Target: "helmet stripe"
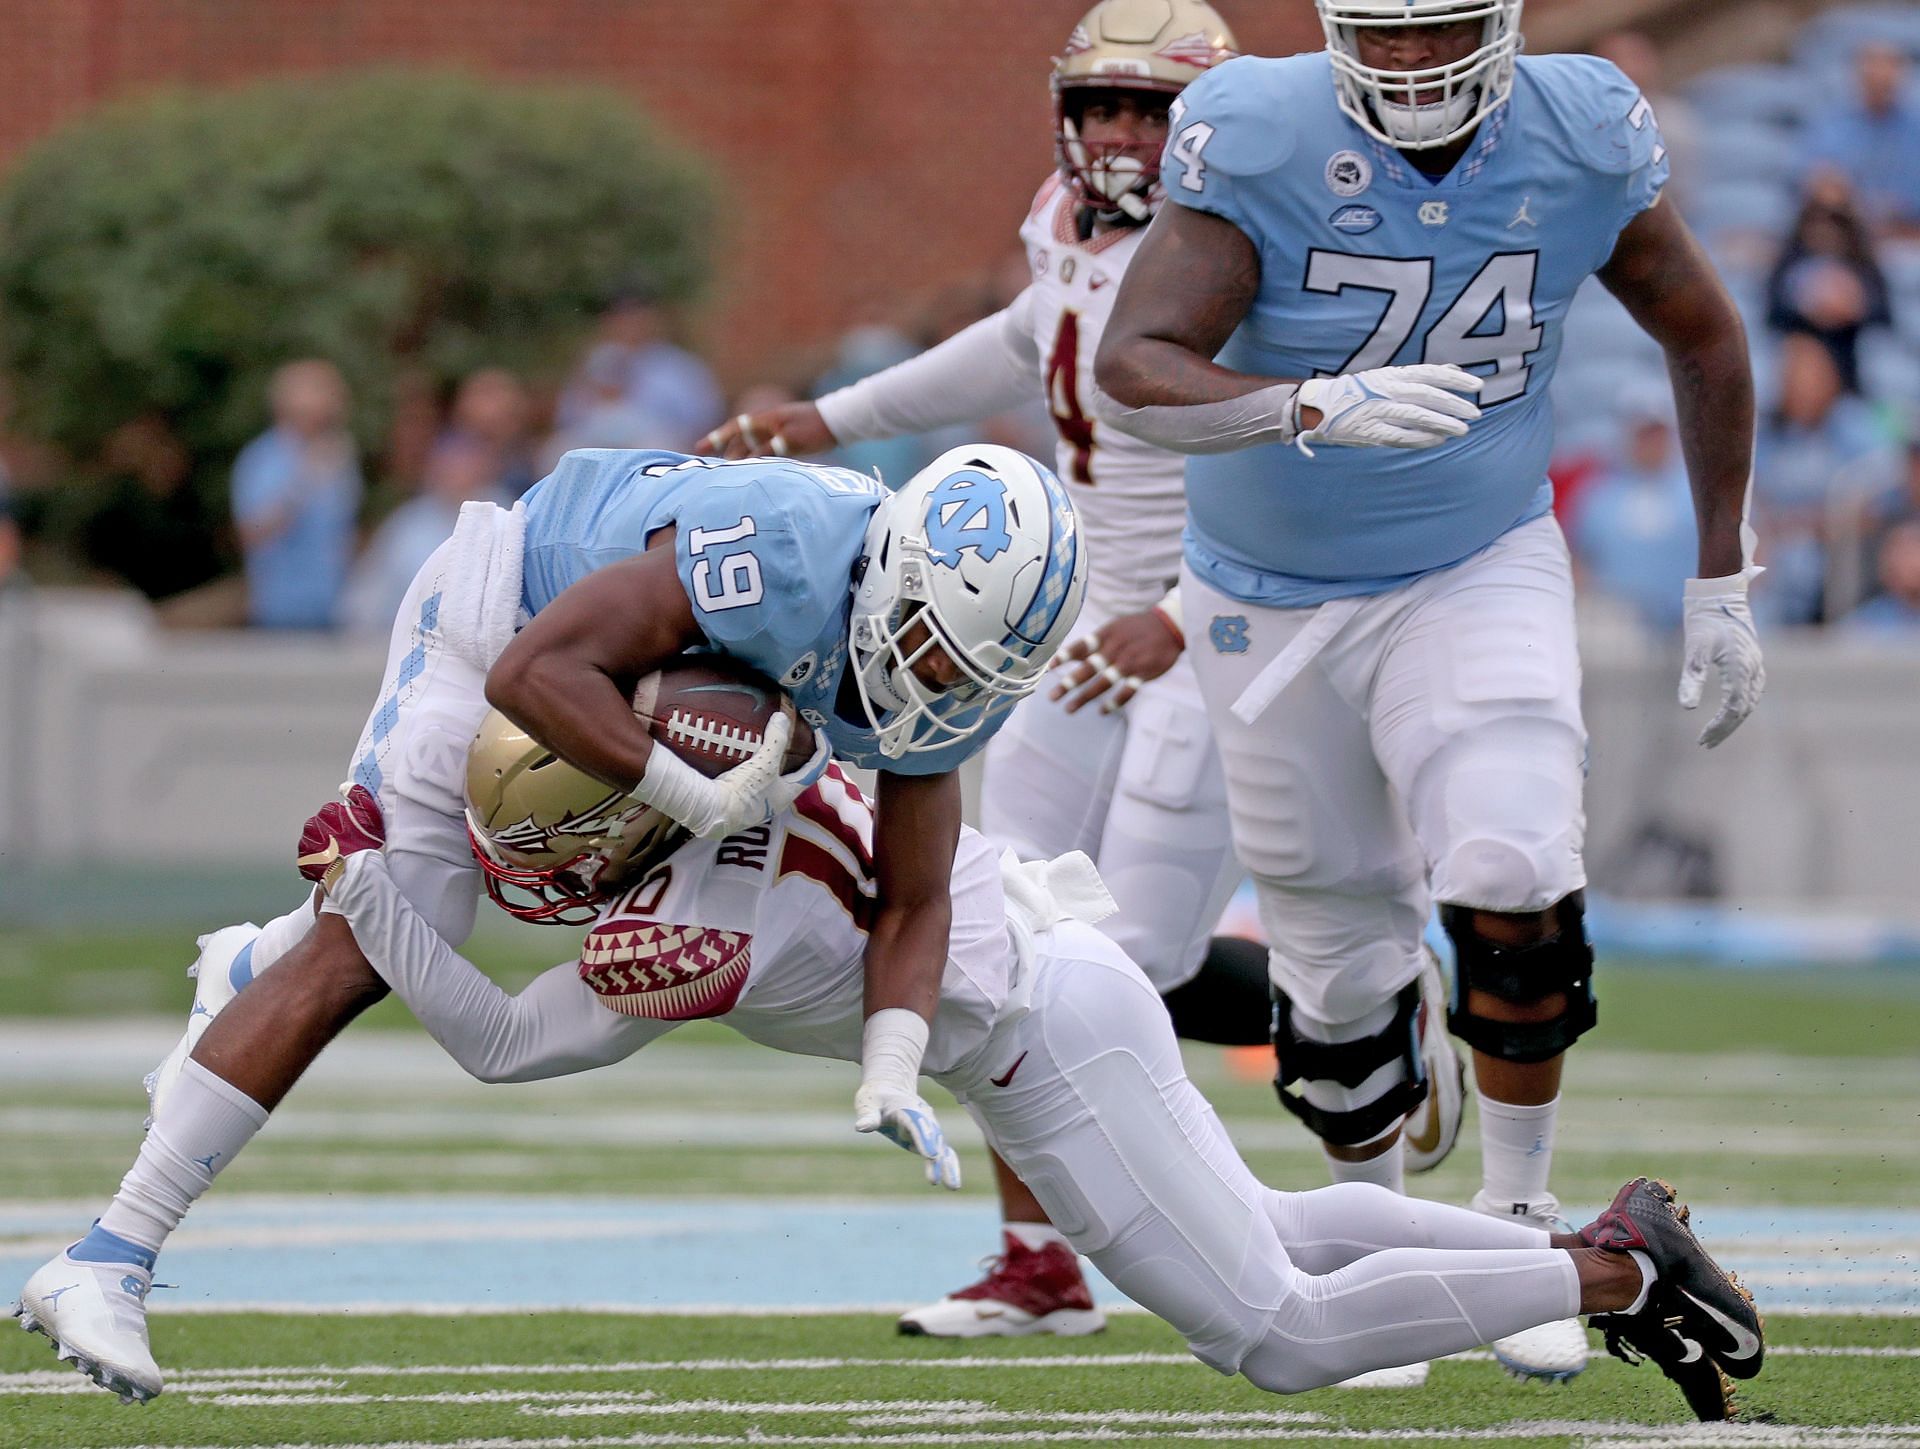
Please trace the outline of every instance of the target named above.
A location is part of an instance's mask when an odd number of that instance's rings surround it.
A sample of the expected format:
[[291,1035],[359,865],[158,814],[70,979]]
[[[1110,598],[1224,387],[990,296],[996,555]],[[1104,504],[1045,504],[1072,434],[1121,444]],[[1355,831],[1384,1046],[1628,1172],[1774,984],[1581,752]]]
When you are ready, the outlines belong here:
[[1027,610],[1002,642],[1003,649],[1028,659],[1049,636],[1068,598],[1078,559],[1077,518],[1065,487],[1051,471],[1037,464],[1034,468],[1042,483],[1049,504],[1049,532],[1046,569]]

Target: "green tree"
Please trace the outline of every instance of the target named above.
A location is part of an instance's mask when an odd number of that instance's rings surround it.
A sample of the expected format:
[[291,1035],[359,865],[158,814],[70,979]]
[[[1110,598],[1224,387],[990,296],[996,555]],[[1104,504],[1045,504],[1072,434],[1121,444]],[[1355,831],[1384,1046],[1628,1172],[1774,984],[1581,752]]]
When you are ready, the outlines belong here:
[[97,110],[33,147],[0,186],[0,363],[14,378],[18,426],[88,457],[115,424],[151,408],[166,413],[202,462],[223,461],[262,425],[267,375],[281,362],[309,354],[333,359],[353,386],[362,441],[383,437],[396,375],[407,370],[447,381],[483,363],[539,374],[561,367],[604,297],[630,275],[644,272],[667,297],[688,295],[702,282],[710,208],[699,168],[616,93],[582,87],[514,84],[462,74],[383,71],[336,77],[273,80],[222,94],[163,93]]

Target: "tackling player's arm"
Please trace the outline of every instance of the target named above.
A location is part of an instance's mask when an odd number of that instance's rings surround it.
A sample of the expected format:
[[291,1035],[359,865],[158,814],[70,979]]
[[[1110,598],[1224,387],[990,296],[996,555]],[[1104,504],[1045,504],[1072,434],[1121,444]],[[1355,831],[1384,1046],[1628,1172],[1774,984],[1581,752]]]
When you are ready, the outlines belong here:
[[954,772],[917,777],[880,772],[873,844],[878,901],[864,956],[864,1026],[862,1040],[862,1080],[855,1098],[855,1128],[863,1132],[877,1131],[924,1160],[929,1183],[951,1189],[960,1187],[959,1163],[932,1110],[919,1095],[918,1078],[946,962],[951,924],[951,872],[961,826],[961,791]]
[[657,530],[643,553],[597,570],[565,589],[515,636],[489,672],[485,686],[488,702],[576,767],[629,791],[644,777],[653,749],[652,737],[632,709],[631,698],[637,681],[672,657],[705,642],[676,569],[673,528]]
[[1599,279],[1664,350],[1675,395],[1680,437],[1695,498],[1699,532],[1699,577],[1714,578],[1738,574],[1744,566],[1740,530],[1752,461],[1755,420],[1754,390],[1746,336],[1738,311],[1692,232],[1671,203],[1646,209],[1627,225]]
[[1259,253],[1254,241],[1232,221],[1182,205],[1161,207],[1126,272],[1096,357],[1092,410],[1101,421],[1158,446],[1182,453],[1217,453],[1268,443],[1319,442],[1351,446],[1427,447],[1464,434],[1480,410],[1457,393],[1477,393],[1482,380],[1457,367],[1425,365],[1380,368],[1350,377],[1279,379],[1237,372],[1212,360],[1251,309],[1262,283]]
[[1720,682],[1720,703],[1698,738],[1708,748],[1723,743],[1754,709],[1765,687],[1764,663],[1747,596],[1753,539],[1744,517],[1752,466],[1755,415],[1754,391],[1743,323],[1714,270],[1679,213],[1670,205],[1655,204],[1629,221],[1599,278],[1664,350],[1675,395],[1680,437],[1695,501],[1699,538],[1699,576],[1686,582],[1683,606],[1683,663],[1678,695],[1682,708],[1693,709],[1702,701],[1709,673]]

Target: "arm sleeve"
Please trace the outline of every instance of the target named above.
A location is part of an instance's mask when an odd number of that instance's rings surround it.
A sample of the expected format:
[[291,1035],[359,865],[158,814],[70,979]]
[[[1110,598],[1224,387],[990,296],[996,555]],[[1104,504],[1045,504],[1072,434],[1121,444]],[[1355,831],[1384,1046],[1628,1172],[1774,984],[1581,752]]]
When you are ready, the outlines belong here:
[[1008,307],[972,325],[924,353],[817,399],[817,407],[836,440],[843,443],[919,433],[992,415],[1028,401],[1039,385],[1039,353],[1032,329],[1032,290],[1024,289]]
[[368,850],[352,857],[323,908],[345,917],[370,965],[413,1012],[434,1039],[469,1073],[486,1082],[530,1081],[584,1071],[623,1060],[676,1023],[619,1016],[599,1003],[570,961],[543,974],[518,996],[511,996],[450,948],[395,888],[382,855]]

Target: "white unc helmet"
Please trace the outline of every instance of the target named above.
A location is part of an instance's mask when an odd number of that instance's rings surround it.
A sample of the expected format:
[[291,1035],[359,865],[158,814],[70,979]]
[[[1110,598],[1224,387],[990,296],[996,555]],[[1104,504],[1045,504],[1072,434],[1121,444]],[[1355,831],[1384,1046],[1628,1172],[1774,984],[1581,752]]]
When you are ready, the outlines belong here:
[[[1414,150],[1443,146],[1461,138],[1505,103],[1513,87],[1515,60],[1521,46],[1520,20],[1522,0],[1316,0],[1342,111],[1371,136],[1391,146]],[[1471,22],[1482,24],[1480,45],[1458,62],[1415,71],[1392,71],[1366,66],[1359,58],[1357,39],[1359,30]],[[1432,92],[1424,104],[1417,98]]]
[[[854,591],[850,628],[850,663],[862,704],[882,754],[892,759],[964,740],[1035,688],[1051,658],[1066,641],[1084,600],[1089,565],[1072,500],[1047,467],[1012,448],[979,443],[946,452],[881,502],[868,526],[865,553]],[[949,690],[934,690],[913,673],[913,666],[937,645],[953,660],[963,679]]]

